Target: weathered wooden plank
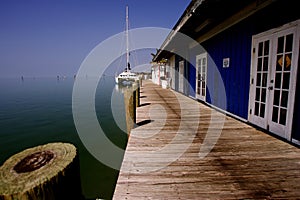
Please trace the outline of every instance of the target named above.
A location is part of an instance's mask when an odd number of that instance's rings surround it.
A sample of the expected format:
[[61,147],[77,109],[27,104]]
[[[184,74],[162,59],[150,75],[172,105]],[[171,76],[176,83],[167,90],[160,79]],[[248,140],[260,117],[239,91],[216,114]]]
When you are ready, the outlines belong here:
[[[244,123],[217,112],[208,107],[180,94],[159,87],[149,82],[144,82],[141,91],[141,105],[137,110],[137,123],[141,125],[133,129],[130,136],[114,194],[113,199],[274,199],[296,199],[300,197],[300,149],[258,130]],[[203,158],[199,156],[200,149],[204,142],[215,142],[214,148]],[[166,160],[180,154],[173,162],[166,164]],[[171,142],[174,148],[164,151]]]

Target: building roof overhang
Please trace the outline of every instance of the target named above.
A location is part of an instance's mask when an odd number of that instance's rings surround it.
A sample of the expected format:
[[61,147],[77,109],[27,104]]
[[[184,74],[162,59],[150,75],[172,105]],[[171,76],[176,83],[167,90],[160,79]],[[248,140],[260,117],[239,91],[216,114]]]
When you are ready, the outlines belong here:
[[176,36],[179,33],[186,35],[199,43],[201,43],[211,38],[239,22],[243,20],[276,1],[277,0],[192,0],[167,37],[153,58],[153,61],[156,62],[162,59],[167,58],[173,55],[172,50],[176,51]]

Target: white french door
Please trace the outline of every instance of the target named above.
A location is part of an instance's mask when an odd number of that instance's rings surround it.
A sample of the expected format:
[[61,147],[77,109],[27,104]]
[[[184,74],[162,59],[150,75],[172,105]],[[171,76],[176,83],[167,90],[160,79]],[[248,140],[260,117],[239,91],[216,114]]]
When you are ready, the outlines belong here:
[[253,50],[252,53],[251,76],[250,84],[249,107],[249,114],[248,120],[253,123],[278,135],[289,140],[291,139],[291,131],[294,105],[295,89],[296,83],[298,62],[299,44],[298,25],[287,25],[278,30],[271,31],[254,36],[252,46]]
[[180,61],[179,64],[179,92],[183,93],[184,91],[184,61]]
[[196,98],[202,100],[202,101],[206,101],[206,92],[207,74],[207,53],[202,53],[204,54],[197,55],[196,58]]

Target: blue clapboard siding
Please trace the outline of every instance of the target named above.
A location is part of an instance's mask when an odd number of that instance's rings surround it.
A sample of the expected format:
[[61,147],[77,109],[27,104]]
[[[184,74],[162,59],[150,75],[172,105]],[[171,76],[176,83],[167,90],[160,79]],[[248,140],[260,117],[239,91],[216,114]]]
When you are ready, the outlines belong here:
[[[212,104],[242,118],[247,119],[248,115],[249,84],[250,80],[250,70],[251,50],[252,30],[251,32],[247,26],[239,25],[233,27],[211,39],[202,44],[209,54],[215,64],[221,75],[222,79],[218,79],[217,73],[213,68],[208,66],[208,91],[209,95],[207,98],[207,102]],[[227,106],[221,105],[223,101],[220,89],[222,82],[224,83],[227,100]],[[223,58],[230,58],[230,64],[229,68],[223,68]],[[213,63],[209,63],[211,66]]]
[[[196,93],[196,70],[195,66],[196,68],[194,61],[192,65],[192,63],[189,63],[188,68],[189,69],[188,73],[189,89],[189,94],[190,96],[195,97]],[[193,58],[195,58],[194,56]]]

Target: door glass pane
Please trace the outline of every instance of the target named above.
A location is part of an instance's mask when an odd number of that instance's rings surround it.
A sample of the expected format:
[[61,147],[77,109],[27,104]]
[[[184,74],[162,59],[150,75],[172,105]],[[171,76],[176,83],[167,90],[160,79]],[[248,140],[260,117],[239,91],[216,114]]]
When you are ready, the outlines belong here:
[[280,119],[279,123],[283,125],[287,124],[286,123],[286,120],[287,110],[282,108],[280,110]]
[[262,70],[262,58],[258,58],[257,63],[257,70],[258,72]]
[[255,102],[255,111],[254,113],[257,117],[259,113],[259,103],[257,102]]
[[288,98],[288,91],[282,91],[281,102],[281,107],[283,107],[287,108]]
[[261,104],[260,113],[260,117],[264,118],[265,112],[265,104]]
[[256,101],[260,101],[260,88],[256,88],[256,92],[255,99]]
[[258,56],[262,56],[263,50],[263,42],[260,42],[258,46]]
[[263,62],[263,71],[268,71],[268,57],[264,57]]
[[264,55],[269,55],[269,40],[268,40],[264,42]]
[[281,89],[281,77],[282,73],[276,73],[275,78],[275,88],[279,89],[280,87]]
[[202,81],[202,87],[200,88],[205,88],[205,81]]
[[282,88],[285,89],[289,89],[290,74],[291,73],[283,73],[283,83]]
[[286,41],[285,52],[289,52],[292,51],[293,43],[293,34],[288,35],[286,37]]
[[282,71],[283,61],[283,56],[282,55],[278,55],[277,57],[276,70],[277,71]]
[[262,80],[262,87],[266,87],[267,85],[267,75],[269,74],[266,73],[261,74],[263,75]]
[[257,75],[256,86],[260,86],[261,84],[261,73],[257,73]]
[[272,121],[276,123],[278,122],[278,107],[273,106],[273,112],[272,117]]
[[206,59],[205,56],[202,60],[202,65],[206,65]]
[[263,88],[262,91],[261,98],[261,102],[266,102],[266,89]]
[[280,94],[280,90],[275,90],[274,92],[274,96],[273,105],[275,105],[279,106]]
[[277,53],[283,53],[283,48],[284,50],[283,46],[284,48],[284,37],[283,36],[278,38],[278,42]]
[[291,54],[286,54],[285,57],[284,71],[290,71],[291,67],[292,54],[290,53]]

